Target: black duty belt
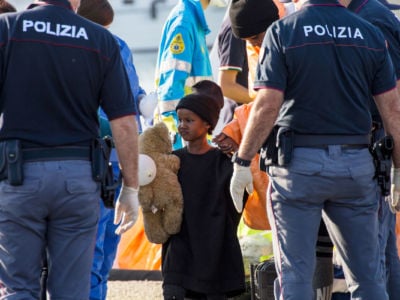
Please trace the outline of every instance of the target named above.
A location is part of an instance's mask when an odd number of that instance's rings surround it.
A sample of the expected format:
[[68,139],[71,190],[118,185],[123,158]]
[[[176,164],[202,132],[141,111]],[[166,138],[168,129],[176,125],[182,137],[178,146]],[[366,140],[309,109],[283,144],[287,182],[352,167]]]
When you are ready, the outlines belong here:
[[309,135],[295,134],[293,138],[293,146],[296,147],[327,148],[330,145],[339,145],[343,148],[348,148],[359,149],[368,147],[370,144],[370,135]]
[[91,161],[91,152],[89,147],[70,147],[66,146],[66,147],[42,148],[27,148],[23,149],[23,159],[25,162],[34,161],[39,161],[60,160],[86,160]]

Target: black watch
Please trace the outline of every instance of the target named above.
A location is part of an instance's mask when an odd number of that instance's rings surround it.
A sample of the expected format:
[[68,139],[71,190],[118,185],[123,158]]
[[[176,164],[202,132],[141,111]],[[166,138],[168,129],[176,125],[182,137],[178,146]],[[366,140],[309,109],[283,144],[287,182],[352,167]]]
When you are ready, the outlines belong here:
[[232,162],[244,167],[249,167],[251,163],[251,160],[246,160],[242,159],[239,157],[238,156],[238,152],[235,152],[232,157]]

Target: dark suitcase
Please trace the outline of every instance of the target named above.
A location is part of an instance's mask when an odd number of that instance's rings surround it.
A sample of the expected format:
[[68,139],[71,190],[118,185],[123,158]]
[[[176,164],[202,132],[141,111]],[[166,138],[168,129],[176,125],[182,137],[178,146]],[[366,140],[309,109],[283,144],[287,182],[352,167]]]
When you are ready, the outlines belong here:
[[274,281],[277,276],[275,268],[274,260],[275,259],[271,258],[260,263],[254,264],[250,264],[251,288],[251,300],[274,300]]

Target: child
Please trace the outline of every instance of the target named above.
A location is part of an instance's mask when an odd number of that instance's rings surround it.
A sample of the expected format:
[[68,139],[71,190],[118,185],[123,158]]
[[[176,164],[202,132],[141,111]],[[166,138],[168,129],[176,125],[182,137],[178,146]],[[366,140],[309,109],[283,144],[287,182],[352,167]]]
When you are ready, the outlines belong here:
[[244,270],[241,251],[237,235],[237,228],[240,218],[233,205],[229,190],[230,180],[234,168],[229,158],[218,149],[211,146],[207,140],[207,134],[211,134],[216,125],[221,107],[215,99],[203,93],[193,93],[181,99],[176,108],[179,121],[178,131],[187,144],[184,148],[173,151],[181,159],[181,165],[178,176],[182,188],[184,199],[184,209],[182,227],[179,233],[172,236],[162,247],[162,267],[164,299],[178,299],[182,300],[186,297],[205,299],[226,299],[243,292],[245,288]]

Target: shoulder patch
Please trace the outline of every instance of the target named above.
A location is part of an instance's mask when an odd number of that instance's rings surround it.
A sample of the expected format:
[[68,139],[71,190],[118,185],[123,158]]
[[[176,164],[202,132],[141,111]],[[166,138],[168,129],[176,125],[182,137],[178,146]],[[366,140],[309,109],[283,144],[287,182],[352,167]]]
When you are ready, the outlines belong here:
[[174,54],[179,54],[183,52],[185,48],[185,45],[181,34],[180,33],[176,35],[175,36],[172,40],[169,47],[171,52]]

